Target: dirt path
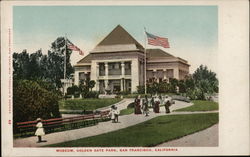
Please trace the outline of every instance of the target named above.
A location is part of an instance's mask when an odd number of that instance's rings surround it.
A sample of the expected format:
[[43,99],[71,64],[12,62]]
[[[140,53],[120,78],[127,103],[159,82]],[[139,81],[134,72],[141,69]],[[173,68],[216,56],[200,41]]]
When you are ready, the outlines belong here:
[[[59,132],[48,134],[44,136],[44,140],[47,140],[47,142],[40,143],[36,143],[37,139],[35,136],[26,138],[16,139],[15,138],[14,143],[13,142],[14,147],[38,147],[46,145],[64,142],[78,139],[97,135],[117,130],[121,129],[138,124],[151,119],[158,116],[162,115],[166,115],[164,107],[161,107],[161,113],[155,114],[157,113],[150,112],[150,116],[146,117],[143,115],[135,115],[133,114],[121,116],[119,118],[119,123],[111,123],[110,121],[104,122],[102,122],[97,125],[78,129]],[[192,105],[191,103],[182,102],[177,100],[175,104],[171,106],[170,110],[174,110]],[[127,107],[127,105],[133,101],[132,99],[125,99],[127,100],[119,104],[117,104],[118,108],[121,110]],[[208,112],[173,112],[169,114],[186,114],[205,113],[210,113]]]
[[218,131],[218,124],[216,124],[212,126],[211,127],[201,131],[197,132],[196,133],[185,136],[179,139],[174,140],[163,143],[157,146],[158,147],[214,147],[218,146]]

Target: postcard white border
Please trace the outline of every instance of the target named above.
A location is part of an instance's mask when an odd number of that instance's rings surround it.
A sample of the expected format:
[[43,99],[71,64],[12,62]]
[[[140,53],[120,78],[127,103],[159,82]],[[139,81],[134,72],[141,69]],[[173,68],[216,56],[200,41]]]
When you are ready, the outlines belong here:
[[[74,1],[70,2],[66,1],[25,1],[1,1],[1,58],[1,72],[2,114],[2,149],[5,156],[50,156],[54,155],[59,156],[104,156],[131,155],[135,156],[140,155],[146,156],[171,155],[245,155],[249,154],[249,85],[249,25],[248,0],[230,1],[219,0],[217,1],[201,1],[197,0],[189,1],[178,1]],[[220,92],[219,97],[220,116],[219,127],[219,147],[179,147],[177,152],[170,151],[158,152],[122,152],[88,153],[79,152],[69,153],[58,153],[54,150],[58,148],[13,148],[12,125],[8,124],[12,117],[9,113],[9,104],[12,99],[8,96],[12,95],[12,90],[8,90],[12,87],[11,75],[12,71],[12,64],[9,64],[9,48],[12,48],[12,6],[16,5],[101,5],[174,5],[214,5],[218,6],[219,20],[219,50],[218,59],[219,71],[218,75],[219,79],[219,88]]]

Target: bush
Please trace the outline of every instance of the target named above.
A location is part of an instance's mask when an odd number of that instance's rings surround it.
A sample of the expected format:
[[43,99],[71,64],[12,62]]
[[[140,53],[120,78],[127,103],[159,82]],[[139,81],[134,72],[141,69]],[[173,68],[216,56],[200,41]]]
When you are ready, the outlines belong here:
[[127,107],[127,109],[130,108],[134,108],[135,104],[134,106],[134,102],[130,103]]
[[98,98],[99,96],[99,92],[95,91],[90,91],[86,93],[82,93],[84,94],[83,97],[86,98]]
[[128,95],[132,92],[128,91],[122,91],[117,94],[119,95]]
[[80,92],[80,89],[75,85],[71,86],[73,87],[68,87],[67,90],[67,95],[74,95]]
[[140,94],[144,94],[145,92],[145,86],[137,86],[137,93]]
[[43,88],[36,82],[35,81],[23,80],[13,81],[13,113],[14,129],[16,123],[19,122],[36,120],[39,117],[43,119],[56,118],[61,117],[59,110],[58,99],[59,101],[59,96],[54,93]]
[[204,94],[201,89],[196,87],[197,88],[187,90],[187,94],[186,92],[187,97],[188,97],[192,100],[204,100],[205,98],[205,94],[204,96],[205,92]]

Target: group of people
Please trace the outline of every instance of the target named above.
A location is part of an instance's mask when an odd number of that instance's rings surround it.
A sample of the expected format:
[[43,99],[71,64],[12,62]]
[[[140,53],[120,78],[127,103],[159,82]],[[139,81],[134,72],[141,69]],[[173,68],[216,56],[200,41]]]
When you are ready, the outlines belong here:
[[[164,104],[166,113],[170,113],[170,109],[169,108],[173,102],[170,97],[166,96],[151,96],[151,98],[148,98],[146,94],[144,98],[143,97],[142,99],[140,95],[136,97],[134,101],[134,113],[137,114],[144,114],[145,116],[149,116],[149,107],[151,107],[153,108],[153,112],[158,113],[160,113],[160,105]],[[38,118],[37,121],[37,126],[36,124],[37,129],[35,133],[35,134],[38,138],[38,143],[42,142],[46,142],[44,141],[42,141],[42,136],[46,135],[45,134],[41,118]],[[110,111],[110,118],[111,116],[112,123],[117,123],[120,112],[116,106],[114,105],[112,105]]]
[[160,113],[160,105],[162,105],[162,103],[165,107],[165,111],[166,113],[170,113],[170,109],[169,108],[173,102],[169,96],[164,96],[158,95],[160,96],[154,95],[156,96],[151,96],[151,98],[148,98],[146,94],[145,97],[146,98],[141,98],[140,94],[139,96],[135,98],[134,105],[134,113],[137,114],[145,114],[145,116],[148,116],[149,114],[149,106],[153,108],[153,112],[158,113]]

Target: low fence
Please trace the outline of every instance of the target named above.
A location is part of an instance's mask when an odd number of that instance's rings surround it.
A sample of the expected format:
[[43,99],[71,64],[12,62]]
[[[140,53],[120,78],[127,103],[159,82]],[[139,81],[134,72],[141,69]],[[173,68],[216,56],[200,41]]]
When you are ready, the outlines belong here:
[[[64,118],[54,118],[52,119],[42,120],[43,125],[46,134],[54,132],[68,130],[75,129],[91,125],[95,125],[99,123],[97,122],[109,120],[109,110],[105,110],[107,111],[102,111],[97,114],[90,114],[79,116],[70,117]],[[21,122],[17,123],[17,131],[16,135],[19,136],[23,137],[26,136],[33,136],[37,128],[36,127],[37,121],[29,121],[25,122]]]

